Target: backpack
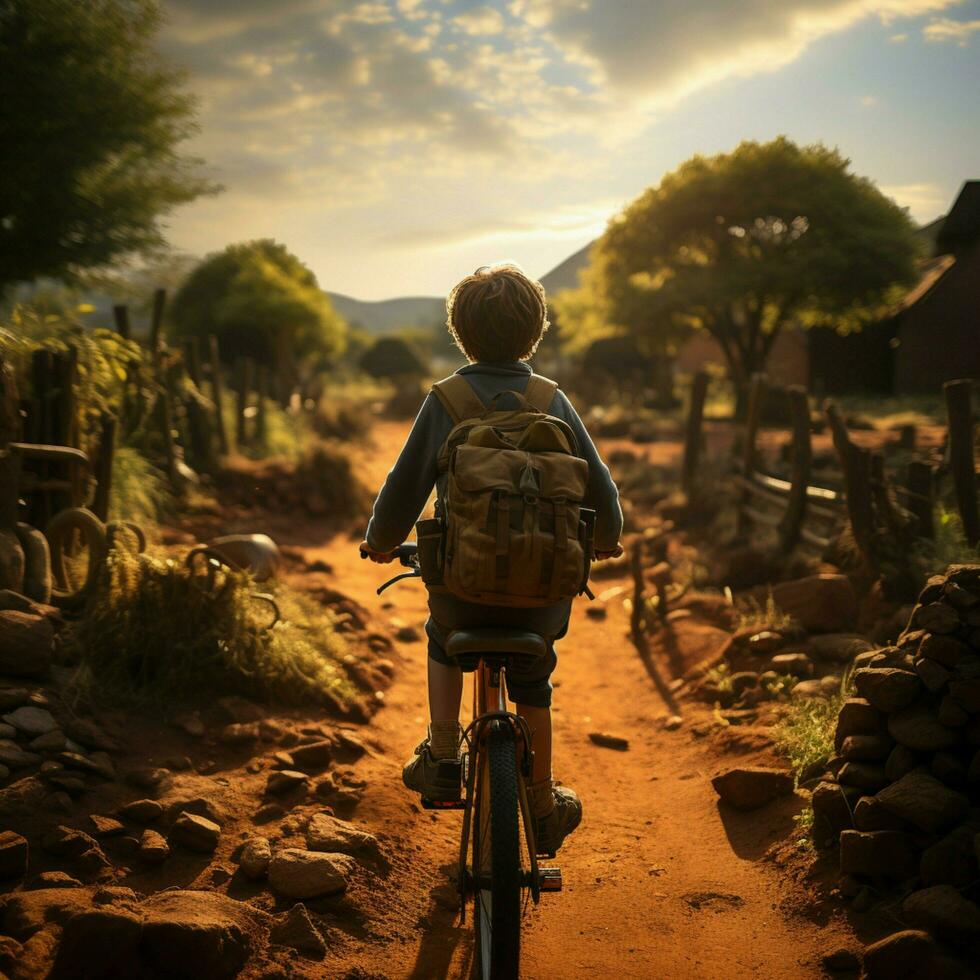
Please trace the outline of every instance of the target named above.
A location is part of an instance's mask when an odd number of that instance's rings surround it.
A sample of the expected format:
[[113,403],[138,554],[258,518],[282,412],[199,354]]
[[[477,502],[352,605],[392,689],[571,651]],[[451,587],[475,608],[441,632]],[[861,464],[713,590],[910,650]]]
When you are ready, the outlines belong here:
[[[456,374],[432,387],[454,424],[437,458],[441,484],[445,481],[435,519],[419,521],[416,526],[422,577],[431,591],[448,592],[468,602],[517,607],[547,606],[586,592],[592,556],[595,512],[582,506],[588,483],[588,463],[581,457],[575,434],[566,422],[547,413],[558,385],[538,375],[531,375],[525,395],[511,390],[497,394],[487,408],[463,376]],[[504,393],[518,400],[518,409],[498,410],[495,404]]]

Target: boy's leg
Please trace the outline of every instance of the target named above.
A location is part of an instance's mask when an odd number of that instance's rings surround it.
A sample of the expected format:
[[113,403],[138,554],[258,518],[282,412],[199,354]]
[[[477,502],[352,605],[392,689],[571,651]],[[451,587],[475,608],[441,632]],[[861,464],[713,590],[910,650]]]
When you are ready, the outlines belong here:
[[459,717],[463,684],[463,672],[458,666],[443,664],[429,656],[428,663],[428,693],[430,717],[430,750],[434,758],[438,760],[456,759],[458,753],[459,737]]
[[532,774],[532,783],[539,783],[546,780],[550,782],[552,775],[552,720],[550,707],[540,707],[517,703],[516,707],[518,714],[526,720],[531,733],[534,754]]

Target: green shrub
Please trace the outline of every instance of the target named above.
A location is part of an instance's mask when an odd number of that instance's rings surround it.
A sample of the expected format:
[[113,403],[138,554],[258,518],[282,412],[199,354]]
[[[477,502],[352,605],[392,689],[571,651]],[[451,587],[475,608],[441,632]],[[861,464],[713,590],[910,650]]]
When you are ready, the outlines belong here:
[[130,521],[145,527],[155,524],[173,512],[175,504],[174,498],[166,476],[134,448],[120,445],[116,450],[113,458],[112,479],[112,491],[110,501],[110,519]]
[[811,764],[827,762],[834,754],[834,737],[838,715],[845,696],[846,681],[839,692],[830,698],[808,698],[791,701],[775,730],[775,740],[787,756],[797,776]]
[[246,574],[221,570],[210,588],[203,573],[192,574],[182,562],[118,550],[111,551],[98,589],[76,631],[81,653],[80,682],[98,695],[115,700],[164,706],[233,694],[288,703],[317,703],[339,708],[352,696],[353,689],[340,663],[347,650],[343,639],[336,632],[331,614],[306,598],[281,587],[274,594],[282,619],[269,629],[272,612],[268,603],[254,597],[257,589]]

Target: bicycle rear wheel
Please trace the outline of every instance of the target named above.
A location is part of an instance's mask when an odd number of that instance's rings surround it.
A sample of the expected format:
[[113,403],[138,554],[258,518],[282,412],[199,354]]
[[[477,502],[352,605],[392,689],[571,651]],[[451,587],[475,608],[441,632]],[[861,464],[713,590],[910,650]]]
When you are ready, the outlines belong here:
[[523,876],[515,733],[511,725],[495,720],[487,734],[477,796],[473,842],[473,866],[476,879],[475,903],[476,955],[478,974],[484,980],[517,980],[519,975],[522,880]]

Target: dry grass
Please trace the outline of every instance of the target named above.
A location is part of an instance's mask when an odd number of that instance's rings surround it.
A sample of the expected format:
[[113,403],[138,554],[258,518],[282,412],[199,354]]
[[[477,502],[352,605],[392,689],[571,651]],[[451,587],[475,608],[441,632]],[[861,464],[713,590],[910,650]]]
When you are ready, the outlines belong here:
[[220,570],[210,585],[205,574],[192,574],[184,565],[173,560],[115,550],[111,554],[99,588],[76,632],[82,654],[79,680],[94,693],[118,701],[166,706],[230,693],[286,703],[317,703],[340,708],[354,691],[340,663],[347,650],[328,612],[304,597],[280,587],[275,595],[282,619],[272,627],[272,606],[255,596],[257,589],[246,574]]
[[744,597],[737,600],[736,605],[736,631],[759,630],[773,630],[777,631],[791,626],[793,621],[791,616],[783,612],[776,604],[770,589],[765,603],[761,603],[753,597]]

